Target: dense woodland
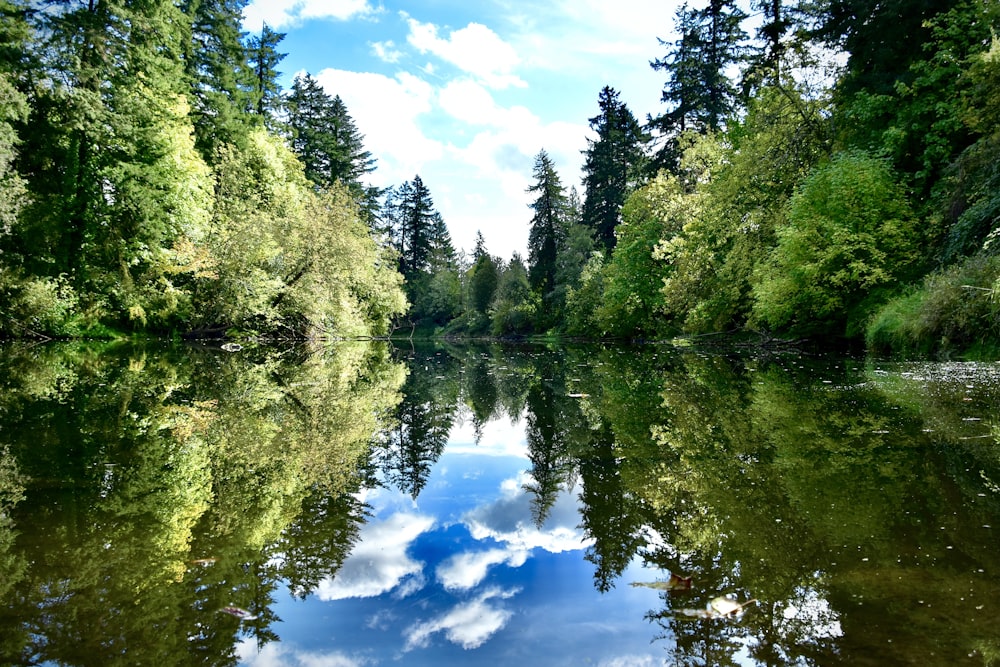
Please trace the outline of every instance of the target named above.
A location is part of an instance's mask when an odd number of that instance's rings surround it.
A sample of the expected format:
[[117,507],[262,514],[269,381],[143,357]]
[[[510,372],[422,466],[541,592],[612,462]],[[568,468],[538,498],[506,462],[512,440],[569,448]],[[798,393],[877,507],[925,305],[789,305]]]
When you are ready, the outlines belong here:
[[481,237],[469,256],[456,249],[421,177],[380,192],[364,182],[376,166],[341,99],[304,74],[286,91],[279,84],[281,33],[242,34],[238,24],[244,0],[37,2],[0,0],[0,332],[10,336],[100,335],[119,331],[343,336],[385,334],[395,326],[447,335],[544,335],[636,339],[748,331],[770,335],[865,340],[872,349],[910,352],[969,351],[996,353],[1000,332],[1000,6],[989,0],[752,0],[749,4],[718,0],[678,8],[672,41],[663,41],[648,65],[663,74],[662,112],[638,120],[610,84],[599,91],[581,184],[565,184],[542,146],[532,172],[528,257],[491,256]]

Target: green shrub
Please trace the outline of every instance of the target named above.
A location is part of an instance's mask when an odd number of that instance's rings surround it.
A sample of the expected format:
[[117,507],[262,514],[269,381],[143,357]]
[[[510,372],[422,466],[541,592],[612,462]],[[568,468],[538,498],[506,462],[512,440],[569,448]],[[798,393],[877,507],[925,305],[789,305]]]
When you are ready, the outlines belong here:
[[768,259],[755,273],[753,318],[756,323],[778,330],[804,335],[827,333],[851,337],[861,333],[875,295],[908,279],[919,258],[921,234],[904,192],[886,162],[863,153],[849,152],[837,155],[828,163],[815,169],[792,197],[787,224],[778,230],[778,243]]
[[6,291],[11,298],[9,311],[12,321],[4,324],[5,328],[10,327],[10,331],[13,335],[38,334],[57,336],[66,335],[71,321],[77,310],[78,301],[76,293],[64,277],[55,278],[47,277],[30,279],[9,287]]
[[909,353],[915,352],[927,354],[937,352],[966,351],[972,348],[985,349],[1000,342],[1000,261],[998,256],[976,255],[946,269],[927,276],[920,287],[884,305],[873,317],[866,330],[865,339],[870,350],[884,352]]

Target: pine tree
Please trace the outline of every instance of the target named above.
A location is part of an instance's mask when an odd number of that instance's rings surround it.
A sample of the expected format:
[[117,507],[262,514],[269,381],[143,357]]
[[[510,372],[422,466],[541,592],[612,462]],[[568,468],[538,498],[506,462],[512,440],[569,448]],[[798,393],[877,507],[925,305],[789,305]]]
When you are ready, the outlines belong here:
[[554,164],[546,151],[542,149],[536,157],[533,170],[534,184],[527,189],[528,193],[536,195],[536,199],[529,205],[534,212],[529,233],[528,246],[528,275],[532,288],[544,296],[555,288],[558,252],[565,237],[564,218],[567,207],[567,199]]
[[584,178],[585,196],[582,213],[582,223],[592,229],[598,242],[609,251],[615,244],[615,230],[620,218],[620,210],[628,194],[633,188],[645,161],[643,147],[646,139],[638,122],[613,88],[605,86],[599,96],[600,114],[590,119],[590,126],[597,134],[597,140],[588,140],[588,148],[585,152]]
[[276,69],[286,55],[278,52],[277,47],[286,35],[273,30],[264,23],[260,36],[251,37],[247,46],[248,61],[253,74],[249,109],[263,120],[267,128],[273,131],[280,129],[280,118],[283,106],[281,85],[277,82],[282,73]]
[[241,13],[248,0],[186,0],[181,6],[191,24],[191,34],[184,51],[185,68],[189,83],[192,114],[199,149],[206,160],[212,161],[217,146],[228,143],[240,143],[245,137],[251,119],[248,115],[254,76],[249,66],[247,50],[243,43],[244,34],[240,29]]
[[486,249],[484,240],[481,232],[477,232],[476,243],[474,251],[474,262],[471,272],[470,282],[471,304],[476,311],[484,314],[488,312],[498,285],[499,275],[497,263],[489,254]]
[[135,3],[106,0],[71,9],[51,5],[37,15],[45,77],[35,93],[30,130],[25,136],[24,165],[31,184],[33,203],[25,213],[18,248],[27,272],[42,275],[67,274],[75,287],[91,295],[114,315],[127,313],[124,321],[142,325],[155,300],[164,298],[163,284],[153,288],[168,264],[164,253],[181,234],[194,233],[206,218],[207,170],[193,150],[182,60],[187,20],[170,0]]
[[408,281],[416,278],[417,274],[428,270],[432,247],[432,235],[437,215],[430,192],[418,174],[410,183],[401,202],[401,236],[403,240],[400,272]]
[[650,63],[653,69],[666,71],[668,77],[660,100],[672,108],[655,118],[650,117],[649,124],[665,140],[653,167],[674,169],[679,158],[676,139],[687,130],[702,132],[720,129],[736,108],[737,92],[735,85],[729,78],[728,70],[742,61],[746,34],[740,26],[746,15],[736,6],[734,0],[711,0],[704,9],[692,9],[685,3],[676,12],[676,27],[681,37],[672,45],[660,40],[661,45],[672,47],[667,55]]
[[305,165],[307,177],[321,187],[337,182],[345,183],[359,201],[372,196],[360,180],[375,169],[375,161],[370,152],[364,149],[362,136],[356,127],[342,99],[338,96],[330,97],[315,78],[306,74],[297,76],[286,99],[287,120],[291,136],[291,145]]

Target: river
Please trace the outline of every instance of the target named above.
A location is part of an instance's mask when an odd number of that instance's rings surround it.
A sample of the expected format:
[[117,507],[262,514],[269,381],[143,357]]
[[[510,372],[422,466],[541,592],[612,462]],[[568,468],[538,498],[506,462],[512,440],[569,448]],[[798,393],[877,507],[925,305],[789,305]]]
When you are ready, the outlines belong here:
[[0,346],[0,664],[328,666],[491,664],[638,667],[657,665],[987,665],[1000,663],[1000,412],[1000,363],[897,362],[800,352],[666,346],[420,345],[354,342],[319,346],[225,350],[213,345],[68,343]]

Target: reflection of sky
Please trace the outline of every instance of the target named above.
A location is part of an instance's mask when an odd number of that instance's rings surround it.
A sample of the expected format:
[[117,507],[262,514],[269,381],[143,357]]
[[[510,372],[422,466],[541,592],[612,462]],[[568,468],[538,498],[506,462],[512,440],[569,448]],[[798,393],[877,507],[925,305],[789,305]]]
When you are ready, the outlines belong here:
[[593,588],[593,566],[582,558],[590,542],[580,528],[578,488],[561,493],[544,525],[536,528],[531,519],[531,495],[522,488],[529,481],[523,422],[500,421],[488,423],[477,446],[471,426],[459,425],[452,431],[448,446],[416,502],[394,491],[376,490],[364,496],[374,515],[362,529],[361,540],[334,579],[324,581],[305,602],[279,592],[274,610],[283,621],[272,628],[283,640],[259,648],[249,639],[238,646],[241,664],[256,667],[341,667],[390,664],[423,665],[470,664],[578,665],[583,664],[628,667],[663,664],[668,646],[662,641],[651,643],[658,630],[642,616],[663,604],[654,590],[626,586],[628,581],[656,579],[660,572],[628,572],[615,590],[602,595]]

